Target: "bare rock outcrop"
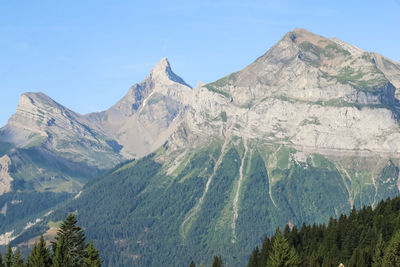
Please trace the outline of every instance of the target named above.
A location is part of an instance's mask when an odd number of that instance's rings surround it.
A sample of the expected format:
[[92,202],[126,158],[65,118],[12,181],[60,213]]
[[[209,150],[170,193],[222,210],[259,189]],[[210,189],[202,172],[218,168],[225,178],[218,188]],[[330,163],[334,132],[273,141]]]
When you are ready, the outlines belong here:
[[[0,157],[0,195],[11,191],[12,189],[12,183],[13,179],[9,173],[9,167],[11,163],[11,162],[10,158],[6,155],[2,156],[4,157]],[[5,209],[3,208],[5,211],[2,213],[6,213],[5,212],[7,208],[6,203],[5,205]]]

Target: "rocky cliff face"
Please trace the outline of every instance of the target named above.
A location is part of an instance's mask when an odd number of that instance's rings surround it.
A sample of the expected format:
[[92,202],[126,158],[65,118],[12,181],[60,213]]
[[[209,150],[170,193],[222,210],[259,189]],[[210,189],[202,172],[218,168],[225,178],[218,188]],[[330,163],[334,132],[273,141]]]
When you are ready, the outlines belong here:
[[362,50],[335,39],[329,39],[313,34],[302,29],[297,29],[286,35],[265,54],[241,71],[229,75],[215,82],[195,88],[191,99],[196,99],[190,105],[192,109],[186,117],[187,130],[201,135],[210,133],[223,137],[232,132],[237,136],[260,139],[277,144],[283,144],[311,151],[329,151],[328,153],[338,150],[358,152],[369,151],[396,154],[400,151],[398,117],[399,119],[399,101],[395,96],[396,88],[392,82],[397,82],[397,65],[382,57]]
[[9,166],[11,162],[10,158],[6,155],[2,157],[0,157],[0,195],[11,191],[11,186],[13,179],[10,175],[9,172]]

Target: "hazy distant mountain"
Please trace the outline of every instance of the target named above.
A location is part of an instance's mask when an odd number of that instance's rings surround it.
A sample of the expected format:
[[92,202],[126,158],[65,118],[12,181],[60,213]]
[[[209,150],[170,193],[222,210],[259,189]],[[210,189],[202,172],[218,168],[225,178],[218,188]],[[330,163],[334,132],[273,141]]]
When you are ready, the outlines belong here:
[[[181,266],[188,264],[192,260],[209,262],[213,254],[225,255],[230,266],[242,266],[247,261],[248,253],[259,243],[265,233],[285,224],[320,223],[349,210],[354,206],[375,205],[379,200],[399,194],[400,138],[398,90],[400,86],[400,65],[374,53],[370,53],[336,39],[327,39],[300,28],[287,34],[266,53],[244,69],[209,84],[200,84],[192,89],[180,78],[173,73],[167,60],[162,59],[143,82],[132,87],[123,99],[106,111],[81,116],[71,112],[69,117],[76,125],[86,125],[91,135],[82,130],[67,135],[90,140],[96,136],[104,136],[95,146],[112,163],[154,152],[147,157],[121,165],[85,186],[81,194],[58,209],[48,218],[55,220],[64,218],[66,211],[77,211],[79,219],[89,236],[103,252],[106,262],[111,266],[121,265],[158,266],[162,264]],[[30,134],[18,130],[14,133],[6,127],[3,141],[28,144]],[[55,145],[66,138],[59,134],[52,142],[46,141],[46,148],[68,159]],[[96,166],[91,154],[92,148],[84,142],[85,155]],[[66,149],[79,153],[81,147],[74,145]],[[24,123],[31,132],[37,131],[33,124]]]

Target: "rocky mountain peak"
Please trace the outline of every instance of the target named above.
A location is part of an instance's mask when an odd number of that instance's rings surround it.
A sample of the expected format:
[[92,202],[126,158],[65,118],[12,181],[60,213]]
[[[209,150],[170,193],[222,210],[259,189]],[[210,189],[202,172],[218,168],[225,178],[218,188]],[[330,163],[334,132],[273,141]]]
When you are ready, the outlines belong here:
[[130,117],[137,112],[146,99],[147,98],[156,91],[163,94],[168,94],[164,91],[169,91],[174,88],[179,91],[182,87],[182,86],[192,88],[184,82],[184,80],[174,73],[167,58],[162,58],[151,70],[148,76],[141,82],[133,85],[129,90],[125,96],[105,112],[102,116],[106,116],[107,121],[112,124],[119,124],[123,123],[125,119]]
[[150,72],[150,76],[154,82],[167,82],[171,81],[176,82],[191,88],[191,86],[186,83],[182,78],[175,74],[172,70],[169,62],[167,58],[162,58],[155,66]]
[[166,57],[164,57],[155,65],[151,71],[152,73],[161,72],[171,71],[170,63]]
[[37,112],[37,110],[41,110],[45,108],[51,108],[62,109],[63,107],[45,94],[41,92],[26,92],[21,95],[19,99],[18,105],[16,109],[17,113],[22,112],[22,113],[30,111],[33,112]]
[[315,34],[306,30],[306,29],[301,28],[297,28],[292,31],[288,33],[293,42],[299,44],[306,41],[309,42],[313,43],[317,43],[326,39],[325,37]]
[[29,136],[35,135],[46,136],[45,129],[53,124],[55,120],[56,114],[61,114],[65,113],[69,116],[75,116],[74,112],[67,109],[53,100],[42,92],[28,92],[21,95],[14,115],[9,120],[7,125],[0,130],[3,132],[2,140],[5,141],[17,144],[22,146],[29,142]]

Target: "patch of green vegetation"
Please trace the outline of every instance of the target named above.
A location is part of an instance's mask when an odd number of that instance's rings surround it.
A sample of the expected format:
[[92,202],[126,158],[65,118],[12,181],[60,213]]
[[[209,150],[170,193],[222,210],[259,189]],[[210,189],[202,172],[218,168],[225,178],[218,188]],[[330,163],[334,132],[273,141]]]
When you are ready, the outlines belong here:
[[172,175],[175,176],[179,175],[184,169],[190,160],[191,158],[195,153],[193,153],[187,152],[183,157],[183,159],[181,159],[179,164],[173,172]]
[[343,84],[343,83],[354,82],[362,78],[364,75],[365,74],[360,71],[357,71],[357,72],[352,68],[350,66],[346,66],[339,71],[338,75],[334,76],[337,80],[339,82]]
[[220,90],[210,84],[208,84],[203,87],[206,87],[209,91],[213,91],[212,92],[220,94],[227,98],[231,97],[230,96],[228,93]]
[[242,126],[240,124],[236,123],[234,125],[236,129],[241,129]]
[[[273,98],[283,101],[291,103],[295,103],[297,100],[293,99],[283,95],[281,95],[277,96],[273,97]],[[305,102],[307,101],[298,100],[299,102]]]
[[126,169],[132,168],[132,167],[138,162],[134,160],[130,162],[125,164],[114,171],[115,172],[120,172]]
[[79,163],[61,158],[50,152],[37,147],[33,147],[28,149],[18,149],[9,156],[14,156],[12,168],[10,170],[11,174],[16,180],[23,181],[18,187],[14,186],[14,189],[24,191],[34,189],[38,191],[60,191],[64,185],[69,187],[75,192],[85,183],[91,178],[100,174],[101,173],[97,168],[89,166],[84,163]]
[[335,53],[339,53],[344,55],[345,56],[350,56],[351,54],[350,52],[340,47],[334,42],[329,42],[329,44],[325,46],[325,49],[328,50],[330,49],[335,51]]
[[277,162],[277,167],[282,170],[284,170],[288,169],[289,165],[290,154],[291,150],[290,149],[286,147],[282,147],[282,148],[278,150],[276,154]]
[[[377,69],[373,67],[366,73],[359,70],[357,71],[349,66],[346,66],[340,70],[338,74],[331,76],[325,73],[321,76],[328,80],[335,79],[342,84],[347,84],[347,83],[352,85],[356,88],[360,90],[364,90],[369,91],[380,88],[387,82],[383,74]],[[375,76],[367,80],[363,79],[367,74]]]
[[333,57],[337,55],[337,54],[341,54],[345,56],[347,56],[351,55],[350,52],[342,48],[335,43],[336,42],[329,41],[329,43],[323,48],[315,45],[309,42],[302,42],[299,46],[301,50],[313,53],[316,57],[317,56],[320,60],[321,56],[328,57]]
[[223,122],[227,122],[227,115],[225,111],[224,111],[220,113],[220,116]]
[[306,53],[304,53],[298,56],[304,61],[312,65],[317,67],[320,65],[321,59],[321,54],[323,54],[323,49],[308,42],[304,42],[299,45],[299,48]]
[[318,46],[315,45],[309,42],[303,42],[299,44],[300,49],[304,51],[311,52],[319,58],[320,58],[320,55],[323,54],[323,49]]
[[61,223],[64,221],[60,220],[55,222],[53,221],[49,221],[47,224],[48,227],[53,228],[58,228],[61,224]]
[[39,135],[35,135],[35,136],[28,138],[33,140],[28,143],[28,144],[23,147],[25,149],[27,149],[35,147],[42,145],[46,140],[47,142],[47,137]]
[[369,91],[373,90],[378,89],[378,90],[387,83],[387,80],[383,77],[385,76],[381,76],[372,79],[366,80],[360,80],[355,83],[356,88],[360,90],[364,90]]
[[319,121],[318,117],[312,116],[307,119],[304,119],[300,124],[300,126],[309,125],[309,124],[316,125],[321,125],[320,121]]
[[216,87],[223,87],[227,85],[231,85],[236,81],[236,77],[238,73],[236,72],[234,72],[216,81],[209,84],[210,85]]
[[325,161],[326,163],[326,159],[323,155],[319,154],[313,154],[312,157],[313,165],[316,167],[322,167],[326,166]]

